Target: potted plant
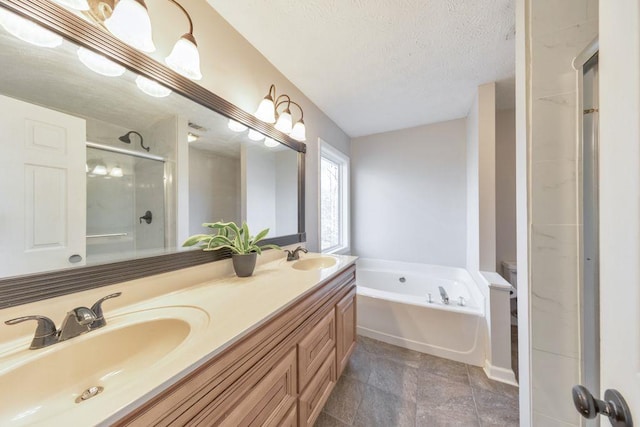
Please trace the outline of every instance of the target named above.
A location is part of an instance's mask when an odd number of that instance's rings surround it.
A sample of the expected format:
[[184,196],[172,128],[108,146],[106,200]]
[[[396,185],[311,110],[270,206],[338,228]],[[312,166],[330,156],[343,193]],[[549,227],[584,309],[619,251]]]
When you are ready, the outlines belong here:
[[241,227],[233,222],[218,222],[214,223],[204,223],[203,226],[215,230],[216,234],[200,234],[189,237],[183,244],[183,247],[189,247],[198,244],[205,251],[209,251],[227,248],[231,250],[234,269],[238,277],[247,277],[251,276],[254,270],[258,253],[261,254],[263,249],[282,249],[278,246],[273,244],[259,245],[258,243],[267,236],[269,230],[268,228],[261,231],[255,236],[251,236],[248,226],[244,221]]

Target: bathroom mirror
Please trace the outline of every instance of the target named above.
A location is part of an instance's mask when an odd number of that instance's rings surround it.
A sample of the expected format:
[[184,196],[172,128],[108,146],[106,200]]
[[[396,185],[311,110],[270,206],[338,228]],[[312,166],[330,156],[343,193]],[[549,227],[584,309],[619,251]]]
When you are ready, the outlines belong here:
[[[118,262],[120,281],[129,271],[135,278],[159,272],[147,264],[162,264],[160,271],[205,262],[221,255],[181,254],[181,244],[188,235],[206,232],[201,223],[219,221],[248,222],[254,232],[269,227],[272,242],[286,244],[303,241],[304,146],[160,64],[128,47],[58,6],[44,1],[0,1],[0,13],[12,10],[68,37],[49,47],[30,45],[0,26],[0,99],[2,139],[0,146],[0,194],[5,195],[0,212],[0,279],[0,291],[13,290],[22,275],[54,271],[53,276],[37,275],[43,280],[70,276],[59,271],[73,268],[78,276],[94,265],[106,272],[105,263]],[[66,25],[75,30],[71,35],[59,28]],[[62,294],[74,288],[60,286]],[[108,284],[109,278],[101,278],[103,284]],[[100,44],[94,41],[100,32]],[[105,56],[96,58],[95,51]]]

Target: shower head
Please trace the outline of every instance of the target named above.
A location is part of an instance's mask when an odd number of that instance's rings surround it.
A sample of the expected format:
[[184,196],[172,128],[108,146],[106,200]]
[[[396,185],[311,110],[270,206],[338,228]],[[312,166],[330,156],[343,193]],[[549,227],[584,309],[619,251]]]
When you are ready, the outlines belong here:
[[134,131],[130,131],[124,135],[119,137],[118,139],[123,142],[129,144],[131,144],[131,140],[130,135],[133,134],[137,135],[140,139],[140,144],[142,148],[148,152],[150,151],[150,147],[145,146],[144,144],[142,135],[138,132]]

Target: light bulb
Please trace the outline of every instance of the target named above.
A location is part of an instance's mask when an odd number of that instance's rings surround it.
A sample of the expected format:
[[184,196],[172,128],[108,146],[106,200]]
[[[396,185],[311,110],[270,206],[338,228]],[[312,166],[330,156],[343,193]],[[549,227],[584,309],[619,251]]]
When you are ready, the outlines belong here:
[[95,72],[104,76],[113,77],[117,77],[123,75],[126,70],[124,67],[103,56],[83,47],[79,47],[77,54],[79,59],[86,67]]
[[96,175],[100,175],[103,176],[107,175],[107,170],[106,166],[99,164],[95,166],[92,171],[92,174]]
[[199,136],[189,132],[187,136],[187,140],[189,143],[197,141],[199,138]]
[[255,117],[267,123],[276,123],[275,114],[275,108],[273,100],[269,94],[261,102],[257,110],[256,109]]
[[261,141],[266,137],[261,133],[252,129],[250,129],[248,135],[249,139],[250,139],[254,141]]
[[279,115],[278,119],[274,127],[282,132],[287,134],[291,133],[292,129],[292,119],[291,114],[289,109],[287,108],[283,113]]
[[165,60],[166,64],[172,69],[178,73],[192,80],[202,80],[202,75],[200,69],[200,58],[197,46],[195,40],[191,34],[185,34],[176,42],[170,55]]
[[279,144],[280,143],[271,138],[267,137],[266,137],[264,141],[264,145],[270,148],[277,147]]
[[228,124],[228,128],[233,131],[236,132],[243,132],[248,129],[248,127],[232,119],[229,119]]
[[169,96],[172,92],[171,90],[154,81],[142,76],[138,76],[136,79],[136,84],[138,88],[148,95],[159,98],[165,97]]
[[113,167],[110,172],[109,175],[113,177],[122,177],[123,175],[123,171],[120,167],[116,166],[117,167]]
[[302,142],[306,140],[306,128],[304,123],[302,119],[301,119],[297,122],[296,122],[290,134],[291,137],[296,140]]
[[60,46],[63,41],[62,37],[43,27],[31,21],[21,17],[3,8],[0,8],[0,25],[8,32],[14,36],[24,41],[40,47],[53,48]]
[[110,17],[104,21],[105,27],[115,36],[131,46],[144,52],[154,52],[156,49],[152,39],[152,31],[151,24],[146,5],[143,0],[120,0],[116,5]]
[[87,1],[88,0],[52,0],[55,2],[61,5],[71,9],[82,11],[86,11],[90,9],[89,5]]

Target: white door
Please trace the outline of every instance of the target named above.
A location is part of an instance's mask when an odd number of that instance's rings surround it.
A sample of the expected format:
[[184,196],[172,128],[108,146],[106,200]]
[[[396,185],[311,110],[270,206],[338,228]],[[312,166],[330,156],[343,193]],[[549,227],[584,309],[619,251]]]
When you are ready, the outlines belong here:
[[0,168],[3,178],[0,182],[0,277],[51,270],[84,263],[85,256],[86,212],[85,142],[86,138],[85,121],[79,118],[0,95]]
[[[594,397],[601,399],[605,398],[605,390],[617,390],[626,401],[636,425],[640,425],[640,8],[638,0],[600,0],[599,5],[600,13],[599,50],[600,144],[599,170],[600,220],[600,382],[602,395]],[[602,425],[609,425],[608,421],[602,420]]]

